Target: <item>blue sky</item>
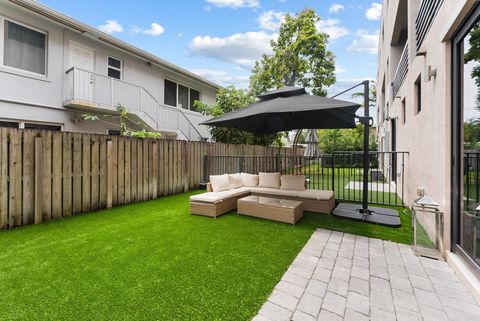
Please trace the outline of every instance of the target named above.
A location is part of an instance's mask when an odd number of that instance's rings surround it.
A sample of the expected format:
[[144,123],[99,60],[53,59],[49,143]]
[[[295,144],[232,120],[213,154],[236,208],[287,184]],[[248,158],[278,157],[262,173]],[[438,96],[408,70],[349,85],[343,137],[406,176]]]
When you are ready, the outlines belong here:
[[202,0],[150,1],[143,0],[129,1],[121,0],[83,1],[43,0],[41,2],[61,12],[110,34],[222,85],[248,86],[248,79],[253,62],[269,49],[269,40],[275,37],[279,23],[285,13],[296,13],[307,7],[315,9],[322,19],[317,27],[330,35],[329,48],[336,54],[337,74],[337,85],[330,89],[330,95],[366,78],[375,78],[376,73],[378,33],[380,23],[381,1],[353,0],[346,1],[306,0]]

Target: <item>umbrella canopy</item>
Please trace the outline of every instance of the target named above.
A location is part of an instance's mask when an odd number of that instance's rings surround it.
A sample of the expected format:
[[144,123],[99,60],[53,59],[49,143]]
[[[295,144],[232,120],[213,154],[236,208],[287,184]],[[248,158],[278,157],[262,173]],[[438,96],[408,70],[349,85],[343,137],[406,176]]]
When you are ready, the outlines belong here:
[[306,141],[307,143],[307,147],[304,152],[304,156],[307,158],[315,158],[320,156],[320,151],[318,145],[318,135],[316,130],[314,129],[309,129],[307,133],[307,137]]
[[344,128],[355,128],[355,114],[360,106],[359,104],[330,98],[308,95],[304,88],[294,87],[283,87],[283,88],[268,92],[257,97],[260,100],[244,108],[233,111],[201,123],[203,125],[217,126],[222,127],[235,128],[257,134],[267,134],[296,129],[321,129]]

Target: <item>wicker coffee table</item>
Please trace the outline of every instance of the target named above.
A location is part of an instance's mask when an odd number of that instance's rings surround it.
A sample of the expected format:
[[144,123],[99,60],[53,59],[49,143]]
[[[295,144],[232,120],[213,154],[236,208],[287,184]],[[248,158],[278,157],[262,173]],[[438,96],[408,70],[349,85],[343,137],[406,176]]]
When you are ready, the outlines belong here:
[[303,215],[303,205],[300,201],[280,199],[251,195],[246,197],[242,198],[237,201],[237,210],[238,214],[262,218],[286,223],[295,224]]

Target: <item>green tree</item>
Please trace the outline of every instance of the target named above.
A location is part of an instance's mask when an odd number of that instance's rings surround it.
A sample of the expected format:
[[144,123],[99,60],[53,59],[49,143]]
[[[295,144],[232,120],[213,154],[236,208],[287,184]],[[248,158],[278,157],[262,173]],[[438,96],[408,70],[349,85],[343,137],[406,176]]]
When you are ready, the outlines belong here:
[[[474,79],[477,86],[477,88],[480,88],[480,63],[480,46],[480,25],[476,24],[472,29],[469,34],[469,47],[468,51],[464,55],[464,63],[466,64],[472,61],[477,63],[472,69],[470,76]],[[480,90],[477,89],[477,95],[476,99],[477,107],[476,105],[477,110],[480,110]]]
[[[198,101],[195,102],[195,106],[199,112],[209,116],[216,117],[228,112],[243,108],[255,101],[255,97],[246,90],[238,89],[233,86],[228,86],[218,91],[216,98],[216,103],[212,105],[207,105]],[[209,130],[214,141],[223,143],[236,144],[245,144],[269,146],[273,144],[281,147],[281,139],[280,134],[268,135],[254,135],[250,133],[233,128],[226,128],[215,126],[210,126]]]
[[313,9],[306,9],[295,16],[287,14],[284,21],[280,26],[278,39],[271,41],[272,55],[262,55],[261,60],[256,62],[250,78],[250,87],[254,94],[257,95],[269,90],[281,87],[285,85],[292,86],[296,85],[311,89],[312,93],[319,96],[327,96],[326,88],[336,83],[334,54],[327,49],[328,35],[318,31],[316,25],[320,19]]
[[[319,135],[319,139],[320,149],[322,153],[328,154],[334,151],[363,151],[363,132],[364,128],[362,124],[358,124],[356,128],[350,129],[326,129],[318,131]],[[369,138],[369,146],[371,151],[377,151],[377,144],[375,134],[371,132]]]

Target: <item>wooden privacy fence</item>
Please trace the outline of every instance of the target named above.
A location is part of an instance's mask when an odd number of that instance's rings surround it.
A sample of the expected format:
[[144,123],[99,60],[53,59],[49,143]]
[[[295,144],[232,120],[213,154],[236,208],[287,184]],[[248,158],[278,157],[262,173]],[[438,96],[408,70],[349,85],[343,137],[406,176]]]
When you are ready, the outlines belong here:
[[142,139],[103,135],[0,128],[0,229],[4,229],[51,220],[113,206],[148,200],[197,188],[203,175],[205,155],[262,155],[291,154],[291,149],[285,148],[180,141],[176,140]]

